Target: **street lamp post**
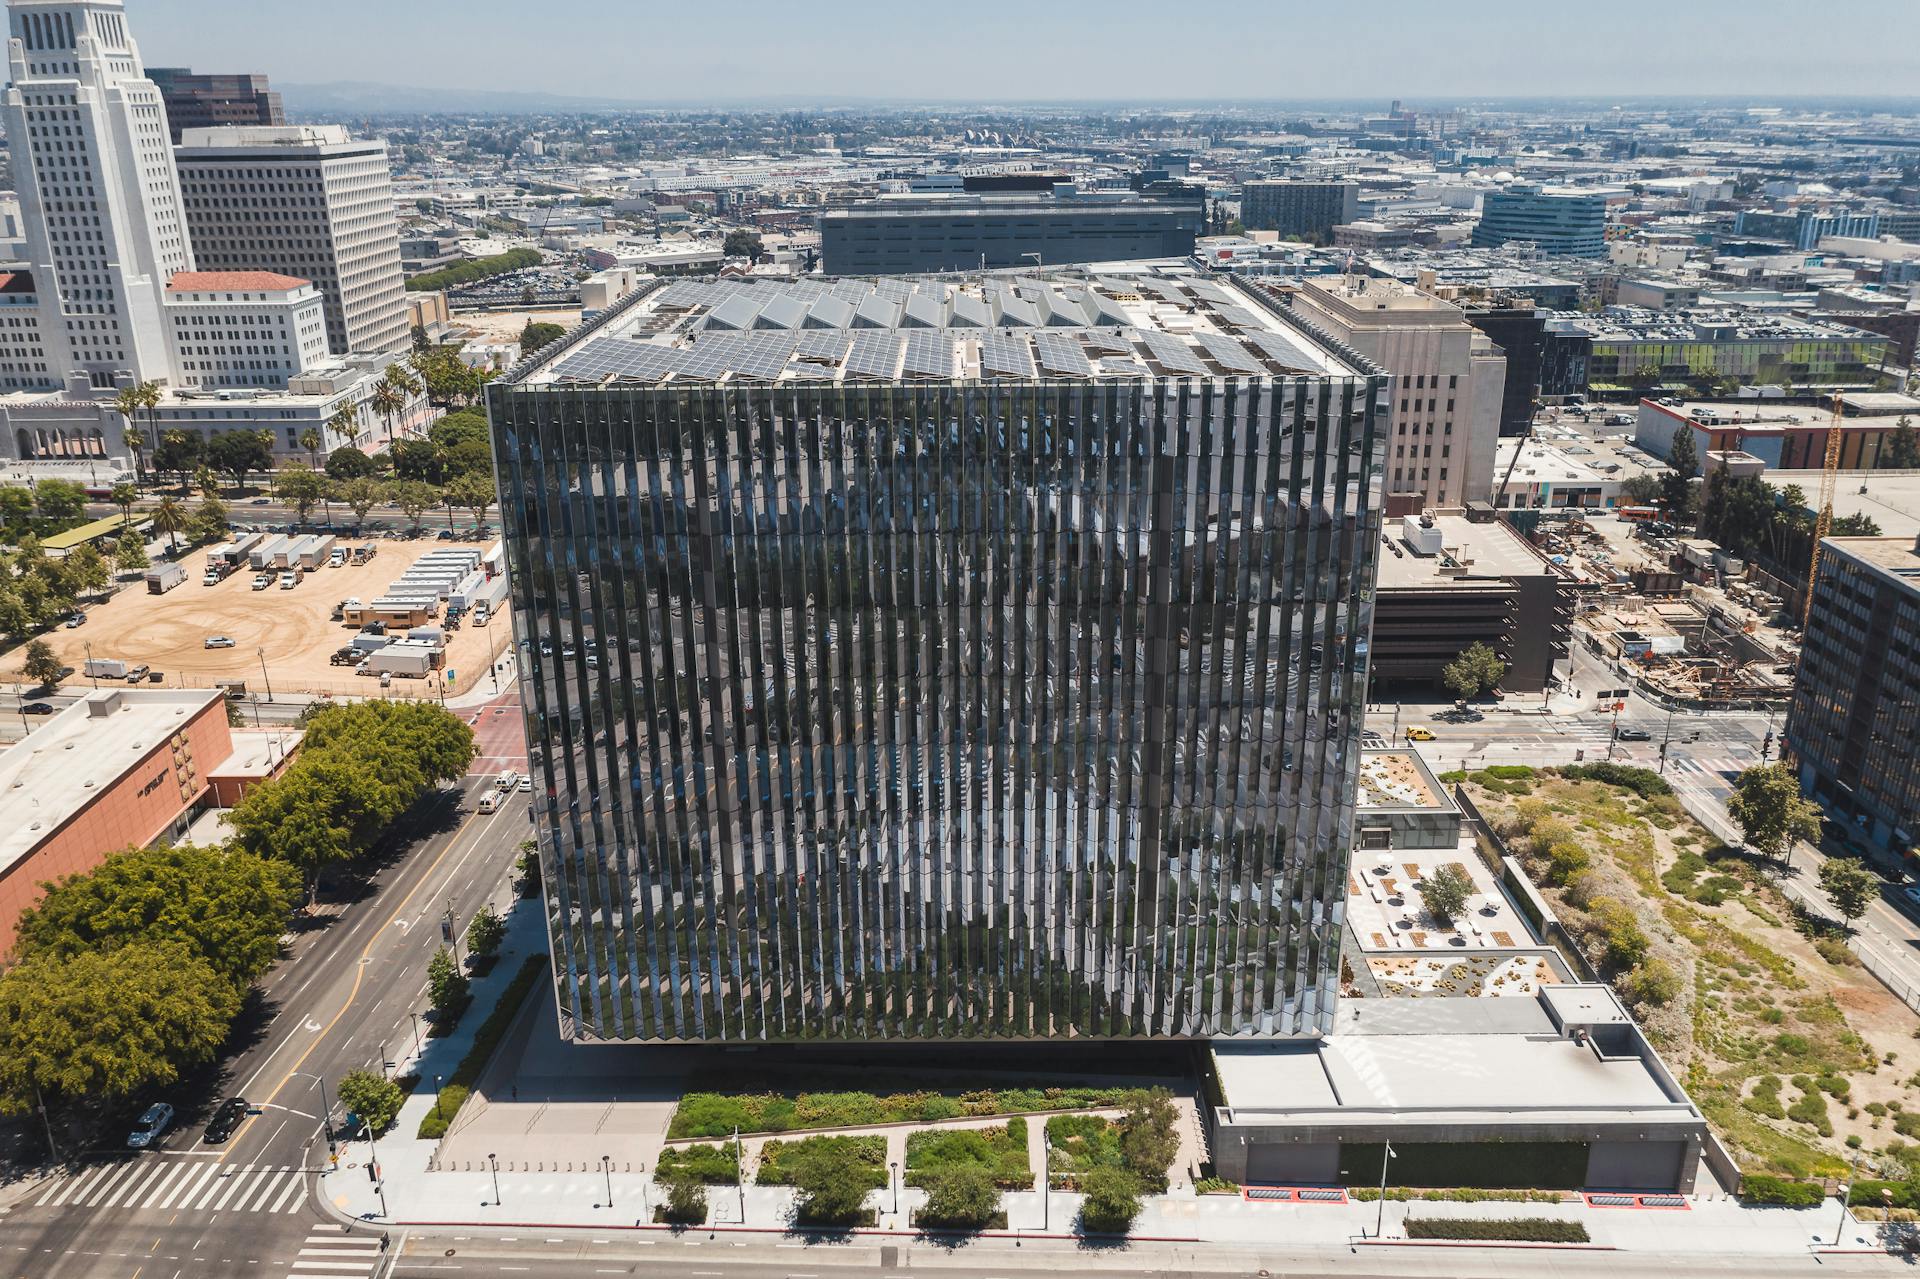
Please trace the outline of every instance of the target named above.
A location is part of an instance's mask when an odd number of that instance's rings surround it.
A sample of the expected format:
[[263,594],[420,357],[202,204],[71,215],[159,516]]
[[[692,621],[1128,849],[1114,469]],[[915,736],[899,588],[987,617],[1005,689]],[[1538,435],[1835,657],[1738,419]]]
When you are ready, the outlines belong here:
[[1375,1236],[1376,1240],[1383,1236],[1385,1195],[1389,1162],[1392,1158],[1397,1157],[1392,1149],[1390,1141],[1384,1144]]
[[92,680],[94,689],[98,690],[98,671],[94,664],[93,652],[90,640],[83,643],[87,660],[86,663],[87,673]]
[[1849,1213],[1852,1182],[1857,1172],[1859,1157],[1856,1155],[1850,1164],[1848,1181],[1841,1184],[1839,1188],[1839,1196],[1841,1203],[1840,1215],[1834,1236],[1834,1247],[1839,1248],[1843,1242],[1844,1232]]
[[495,1154],[491,1152],[487,1156],[492,1177],[493,1193],[493,1206],[500,1206],[501,1198],[497,1173],[497,1163]]
[[889,1183],[892,1200],[891,1213],[897,1217],[898,1211],[898,1193],[899,1189],[898,1174],[898,1162],[889,1162]]
[[274,702],[274,698],[263,647],[257,647],[256,652],[260,662],[268,703]]
[[416,1037],[416,1058],[423,1056],[424,1051],[418,1016],[417,1012],[409,1012],[409,1016],[412,1022]]
[[736,1182],[741,1224],[745,1226],[744,1179],[744,1172],[742,1154],[739,1138],[739,1131],[736,1123],[733,1134],[733,1150],[736,1166]]
[[611,1187],[610,1166],[610,1156],[603,1154],[601,1158],[606,1187],[606,1201],[605,1206],[610,1209],[613,1207],[613,1196]]
[[648,1179],[644,1162],[640,1162],[639,1171],[642,1177],[641,1183],[641,1189],[643,1205],[642,1221],[650,1219],[652,1215],[650,1205],[648,1187]]
[[1043,1125],[1043,1175],[1042,1186],[1043,1208],[1043,1233],[1050,1232],[1051,1155],[1052,1151],[1050,1136],[1045,1131]]
[[321,1128],[327,1140],[330,1153],[335,1149],[331,1119],[331,1104],[327,1094],[324,1076],[310,1072],[294,1071],[290,1075],[310,1078],[314,1080],[318,1087],[322,1103]]

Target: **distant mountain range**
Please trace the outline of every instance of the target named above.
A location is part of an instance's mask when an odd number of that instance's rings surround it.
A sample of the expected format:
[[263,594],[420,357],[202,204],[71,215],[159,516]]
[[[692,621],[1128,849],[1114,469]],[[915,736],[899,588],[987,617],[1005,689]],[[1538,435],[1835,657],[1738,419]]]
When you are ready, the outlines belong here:
[[288,111],[296,115],[332,116],[351,115],[463,113],[495,114],[610,111],[634,108],[643,104],[634,101],[483,89],[451,89],[358,82],[337,82],[325,84],[275,84]]

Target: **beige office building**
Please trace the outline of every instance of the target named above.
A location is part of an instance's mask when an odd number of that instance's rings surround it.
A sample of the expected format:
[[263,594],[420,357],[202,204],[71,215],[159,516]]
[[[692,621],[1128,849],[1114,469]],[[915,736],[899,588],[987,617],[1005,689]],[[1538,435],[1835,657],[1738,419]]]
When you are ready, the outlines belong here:
[[1390,435],[1383,459],[1388,514],[1462,510],[1469,501],[1486,500],[1491,490],[1505,374],[1505,358],[1499,347],[1469,323],[1459,307],[1395,280],[1356,276],[1307,278],[1292,296],[1295,313],[1384,368],[1391,376]]
[[335,354],[392,352],[408,346],[410,332],[387,147],[382,140],[350,140],[339,126],[243,127],[187,129],[175,155],[195,259],[201,270],[264,270],[311,280],[324,298],[329,346]]

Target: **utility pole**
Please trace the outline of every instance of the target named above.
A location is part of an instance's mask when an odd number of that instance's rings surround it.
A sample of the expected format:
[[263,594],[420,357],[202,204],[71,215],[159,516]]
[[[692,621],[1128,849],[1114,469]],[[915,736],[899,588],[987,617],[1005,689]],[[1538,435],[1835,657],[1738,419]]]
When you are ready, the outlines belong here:
[[259,646],[256,650],[260,663],[267,695],[267,701],[271,703],[274,699],[263,648]]

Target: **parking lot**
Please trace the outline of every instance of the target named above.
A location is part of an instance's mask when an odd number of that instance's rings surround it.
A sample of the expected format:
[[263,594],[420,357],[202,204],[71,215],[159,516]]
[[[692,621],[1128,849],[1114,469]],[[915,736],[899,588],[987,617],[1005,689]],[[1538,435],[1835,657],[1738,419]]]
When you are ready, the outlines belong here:
[[[77,669],[70,683],[81,684],[87,655],[142,663],[162,673],[167,686],[208,687],[222,680],[245,680],[249,692],[264,692],[269,679],[275,692],[329,693],[346,696],[438,696],[441,682],[431,679],[397,679],[384,691],[376,680],[330,664],[329,659],[358,629],[330,619],[335,604],[349,597],[376,599],[413,561],[429,551],[468,543],[380,540],[375,558],[366,564],[310,569],[293,589],[251,590],[254,573],[243,568],[212,587],[200,584],[206,553],[198,550],[183,557],[189,580],[165,594],[152,595],[138,581],[87,612],[87,624],[75,629],[58,628],[46,637],[63,661]],[[468,623],[450,636],[446,660],[457,676],[446,692],[456,694],[487,678],[492,660],[512,643],[510,621],[504,614],[483,629]],[[233,647],[208,649],[205,641],[214,635],[234,639]]]

